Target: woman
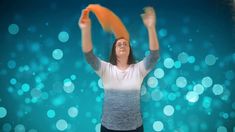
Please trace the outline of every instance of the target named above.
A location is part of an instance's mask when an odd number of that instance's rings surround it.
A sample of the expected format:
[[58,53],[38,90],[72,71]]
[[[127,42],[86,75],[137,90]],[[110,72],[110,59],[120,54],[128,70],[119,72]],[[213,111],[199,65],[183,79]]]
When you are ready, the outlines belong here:
[[140,90],[142,82],[144,78],[154,67],[159,57],[159,46],[156,32],[155,27],[156,23],[155,12],[152,7],[145,7],[144,10],[144,14],[141,14],[142,20],[148,31],[149,39],[149,44],[150,54],[141,61],[135,64],[131,47],[129,41],[123,37],[117,38],[114,42],[110,58],[110,62],[106,62],[102,60],[94,55],[92,50],[91,27],[91,23],[88,12],[83,9],[79,22],[79,26],[81,30],[82,34],[82,49],[85,55],[87,62],[91,65],[94,70],[101,78],[103,82],[104,90],[105,94],[104,99],[101,126],[101,132],[115,132],[119,131],[134,132],[143,132],[143,126],[141,114],[140,109]]

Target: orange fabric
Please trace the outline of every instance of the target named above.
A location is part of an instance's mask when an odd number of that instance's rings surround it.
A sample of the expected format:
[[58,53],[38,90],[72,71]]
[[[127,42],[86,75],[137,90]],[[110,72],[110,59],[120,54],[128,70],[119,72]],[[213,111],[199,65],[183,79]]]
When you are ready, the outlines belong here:
[[103,29],[108,32],[112,32],[115,36],[115,38],[118,38],[123,37],[129,41],[129,34],[127,30],[122,22],[117,15],[116,15],[110,10],[98,4],[90,4],[86,9],[89,11],[87,12],[91,11],[95,14]]

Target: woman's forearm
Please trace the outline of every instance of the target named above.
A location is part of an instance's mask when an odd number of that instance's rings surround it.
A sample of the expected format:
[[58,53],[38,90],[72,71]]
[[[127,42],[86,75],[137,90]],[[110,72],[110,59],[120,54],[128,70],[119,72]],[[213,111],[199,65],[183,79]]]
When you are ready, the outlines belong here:
[[148,30],[149,40],[149,46],[150,50],[159,50],[159,44],[156,31],[155,27],[150,27],[146,30]]
[[82,31],[81,29],[82,39],[82,48],[83,52],[88,52],[92,50],[92,44],[91,33],[91,29],[83,29]]

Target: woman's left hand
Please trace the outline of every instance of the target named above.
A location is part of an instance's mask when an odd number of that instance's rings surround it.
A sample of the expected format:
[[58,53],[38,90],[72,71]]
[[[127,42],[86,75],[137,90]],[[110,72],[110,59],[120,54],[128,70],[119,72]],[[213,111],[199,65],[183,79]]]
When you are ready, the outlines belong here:
[[144,25],[148,28],[155,28],[156,21],[156,17],[154,9],[151,7],[145,7],[144,9],[144,13],[142,14],[141,15]]

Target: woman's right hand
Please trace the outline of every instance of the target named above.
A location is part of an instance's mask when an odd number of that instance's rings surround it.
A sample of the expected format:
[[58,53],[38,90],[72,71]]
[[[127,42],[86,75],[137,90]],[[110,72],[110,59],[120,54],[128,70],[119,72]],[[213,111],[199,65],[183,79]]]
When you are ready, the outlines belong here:
[[82,13],[79,20],[78,24],[81,30],[86,29],[90,29],[91,25],[91,21],[89,17],[89,13],[88,9],[84,9],[83,11],[82,9]]

